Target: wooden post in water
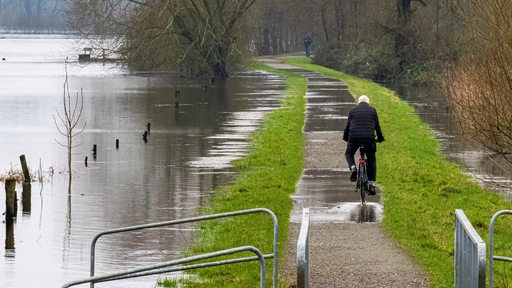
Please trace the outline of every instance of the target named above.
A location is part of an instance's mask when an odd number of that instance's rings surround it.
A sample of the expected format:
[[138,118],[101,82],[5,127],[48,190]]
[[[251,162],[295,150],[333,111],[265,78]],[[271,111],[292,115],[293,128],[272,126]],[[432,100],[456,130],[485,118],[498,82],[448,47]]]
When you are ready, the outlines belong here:
[[28,167],[26,161],[25,155],[20,155],[20,160],[23,172],[24,177],[24,181],[26,182],[30,182],[31,181]]
[[23,188],[22,195],[22,212],[25,213],[30,214],[31,212],[31,183],[29,182],[23,182],[22,185],[22,190]]
[[5,249],[7,250],[11,250],[11,252],[15,249],[14,234],[14,223],[12,219],[10,221],[6,221],[6,230]]
[[26,162],[25,155],[20,155],[20,160],[24,176],[24,180],[22,184],[22,211],[25,213],[30,213],[31,211],[31,179],[28,167]]
[[15,216],[15,204],[16,198],[15,194],[16,180],[12,179],[5,179],[6,203],[6,211],[5,215],[6,215],[5,219],[6,227],[5,250],[14,250],[14,226],[13,219]]
[[6,199],[5,197],[6,205],[6,222],[9,221],[13,221],[13,218],[16,217],[16,190],[15,192],[16,184],[16,180],[12,179],[6,179],[5,182]]
[[95,144],[94,143],[92,151],[93,157],[94,158],[96,158],[97,154],[97,145]]
[[88,156],[85,156],[85,162],[84,160],[85,164],[85,167],[88,167]]
[[147,137],[148,135],[148,131],[145,131],[143,135],[143,140],[146,144],[148,141]]
[[175,93],[174,99],[175,103],[175,107],[176,109],[179,108],[180,102],[180,90],[176,90]]
[[116,139],[116,149],[119,149],[119,139]]
[[18,201],[17,192],[18,191],[14,190],[14,216],[12,216],[16,218],[18,213]]

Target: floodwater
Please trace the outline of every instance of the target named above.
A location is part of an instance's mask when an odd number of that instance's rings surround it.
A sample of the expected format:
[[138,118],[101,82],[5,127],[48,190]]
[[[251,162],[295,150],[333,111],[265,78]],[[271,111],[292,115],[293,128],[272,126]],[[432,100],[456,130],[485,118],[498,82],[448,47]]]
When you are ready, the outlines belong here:
[[[265,114],[279,106],[283,86],[280,78],[262,73],[244,73],[210,86],[206,79],[190,79],[171,77],[154,77],[130,74],[121,67],[106,63],[78,63],[75,59],[85,44],[59,36],[32,37],[0,34],[0,175],[6,175],[11,170],[20,170],[19,155],[25,155],[33,174],[42,178],[42,182],[32,182],[31,207],[20,207],[13,226],[15,250],[4,250],[0,263],[0,287],[58,287],[69,281],[89,276],[90,244],[95,234],[107,229],[192,217],[199,205],[205,204],[215,187],[226,183],[233,172],[231,162],[242,157],[247,152],[249,135],[258,128]],[[463,139],[460,131],[443,98],[430,90],[396,89],[402,98],[412,104],[440,141],[447,157],[462,165],[485,183],[502,183],[498,188],[510,189],[511,183],[501,162]],[[191,227],[186,224],[170,228],[106,236],[98,241],[96,259],[96,275],[144,266],[178,258],[185,246],[193,241]],[[67,56],[70,60],[67,67],[72,98],[82,91],[85,106],[78,130],[85,125],[85,130],[74,139],[72,193],[68,196],[68,179],[66,173],[66,149],[55,141],[64,142],[52,118],[62,112],[63,83],[66,75],[64,61]],[[371,203],[356,211],[351,203],[331,207],[326,213],[339,220],[339,213],[348,215],[346,221],[365,222],[379,221],[382,212],[379,204]],[[96,287],[153,287],[160,276],[129,279]],[[332,106],[321,118],[325,127],[342,120]],[[7,241],[6,232],[10,227],[3,221],[0,226],[0,239]],[[0,181],[0,211],[5,209],[4,186]],[[175,93],[178,89],[181,95],[179,108],[175,109]],[[147,143],[141,137],[151,123]],[[92,146],[97,144],[97,156],[92,155]],[[309,112],[315,112],[320,107],[312,105]],[[315,122],[305,128],[316,130]],[[22,185],[17,185],[19,199]],[[119,139],[119,149],[115,144]]]
[[503,194],[506,199],[512,199],[512,165],[501,158],[484,149],[466,134],[464,134],[460,124],[449,107],[447,101],[439,91],[430,87],[405,87],[398,85],[391,85],[391,89],[395,90],[400,97],[414,107],[416,112],[423,122],[427,123],[435,137],[441,144],[441,149],[448,159],[460,165],[466,172],[476,179],[478,179],[482,185],[496,192]]
[[[121,67],[106,63],[78,63],[76,59],[84,44],[61,36],[38,36],[0,35],[0,176],[21,169],[19,155],[25,155],[33,176],[42,178],[42,182],[32,182],[31,207],[19,207],[13,230],[15,249],[3,249],[0,261],[0,287],[59,287],[66,282],[89,277],[91,241],[96,234],[107,229],[192,217],[196,215],[197,207],[206,203],[213,190],[227,181],[234,171],[231,162],[247,154],[249,137],[259,127],[265,114],[279,106],[283,84],[278,77],[258,72],[239,74],[221,83],[208,84],[207,79],[190,79],[167,76],[154,77],[130,74]],[[192,242],[190,225],[104,236],[98,241],[96,253],[96,275],[134,268],[179,258],[184,247]],[[75,131],[85,130],[74,138],[72,192],[68,196],[67,149],[57,143],[66,141],[58,132],[55,122],[62,113],[66,58],[72,104],[78,95],[83,94],[83,114]],[[108,283],[107,287],[154,287],[159,275]],[[5,209],[4,184],[0,182],[0,211]],[[6,232],[8,228],[2,215],[0,239],[7,241]],[[180,90],[179,108],[175,107],[175,93]],[[150,132],[145,142],[142,136],[149,124]],[[97,156],[92,155],[93,144],[97,146]],[[17,185],[18,196],[21,200],[21,185]]]

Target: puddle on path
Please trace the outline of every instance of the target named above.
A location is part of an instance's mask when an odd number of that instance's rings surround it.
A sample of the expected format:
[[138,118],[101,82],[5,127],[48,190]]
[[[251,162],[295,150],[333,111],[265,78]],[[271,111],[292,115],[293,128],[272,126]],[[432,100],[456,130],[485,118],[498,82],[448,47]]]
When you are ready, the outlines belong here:
[[[375,196],[369,196],[365,205],[361,205],[358,194],[354,193],[356,185],[349,181],[349,170],[338,167],[320,169],[305,169],[298,184],[296,193],[292,196],[294,203],[294,210],[291,217],[292,222],[302,222],[302,208],[310,208],[310,222],[328,222],[332,223],[343,222],[374,223],[382,221],[382,208],[379,195]],[[346,85],[339,81],[310,72],[298,72],[308,78],[307,105],[306,119],[304,129],[305,133],[326,132],[333,132],[340,133],[344,128],[349,111],[355,104],[353,96],[348,90]]]
[[[383,216],[383,207],[379,203],[371,202],[367,202],[364,206],[359,202],[340,202],[337,204],[331,205],[324,207],[314,207],[310,208],[310,222],[315,223],[347,223],[351,222],[362,223],[376,223],[381,221]],[[290,221],[293,223],[302,223],[302,211],[296,209],[292,214]]]

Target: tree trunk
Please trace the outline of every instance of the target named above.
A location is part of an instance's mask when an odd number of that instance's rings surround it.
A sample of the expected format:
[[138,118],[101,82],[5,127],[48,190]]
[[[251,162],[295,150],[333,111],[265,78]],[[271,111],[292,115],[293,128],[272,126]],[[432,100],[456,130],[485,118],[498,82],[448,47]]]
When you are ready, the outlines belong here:
[[397,5],[397,19],[398,27],[402,27],[408,24],[410,20],[411,16],[411,0],[398,0]]
[[326,12],[326,5],[325,1],[322,1],[321,8],[321,18],[322,26],[324,34],[325,39],[328,44],[330,38],[329,35],[327,26],[327,22],[325,14]]
[[212,69],[214,77],[224,79],[229,77],[229,75],[226,68],[226,65],[223,60],[219,62],[212,65]]
[[408,44],[408,40],[406,35],[407,27],[410,21],[411,15],[411,0],[397,0],[397,27],[395,31],[394,48],[395,55],[398,59],[399,66],[400,72],[403,71],[406,65],[406,51]]

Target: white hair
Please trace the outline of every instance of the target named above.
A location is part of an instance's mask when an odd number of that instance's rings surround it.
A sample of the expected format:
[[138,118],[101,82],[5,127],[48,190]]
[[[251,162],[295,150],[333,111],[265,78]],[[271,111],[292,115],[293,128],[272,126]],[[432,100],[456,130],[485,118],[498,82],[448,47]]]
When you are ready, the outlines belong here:
[[367,97],[369,96],[363,95],[359,97],[358,102],[359,103],[364,102],[369,104],[370,103],[370,99]]

